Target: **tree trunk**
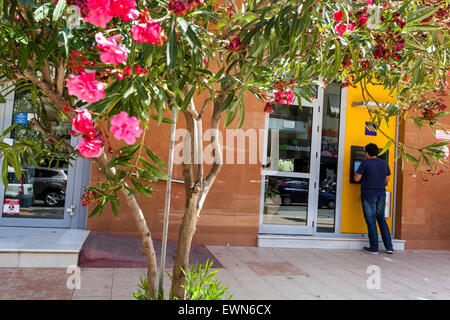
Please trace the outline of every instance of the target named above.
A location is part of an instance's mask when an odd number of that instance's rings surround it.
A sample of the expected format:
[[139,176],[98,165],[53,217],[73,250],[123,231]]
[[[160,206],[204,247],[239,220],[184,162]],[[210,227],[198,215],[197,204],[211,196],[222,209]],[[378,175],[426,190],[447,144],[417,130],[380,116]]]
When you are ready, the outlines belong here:
[[186,285],[186,276],[183,274],[182,269],[187,273],[189,272],[189,262],[190,250],[193,236],[196,230],[196,224],[198,219],[199,209],[197,206],[198,197],[198,193],[186,200],[186,205],[183,218],[178,237],[178,244],[174,260],[174,264],[172,284],[172,296],[182,300],[186,298],[185,294],[185,290],[182,286]]
[[[148,295],[149,299],[157,299],[157,262],[151,234],[142,211],[134,195],[129,195],[126,188],[121,188],[121,191],[124,196],[133,216],[140,235],[142,239],[143,251],[146,258],[147,266]],[[98,159],[98,162],[102,168],[105,168],[111,176],[115,176],[116,172],[115,167],[109,168],[107,166],[108,160],[104,151]]]
[[222,92],[214,103],[214,109],[212,114],[210,127],[214,133],[211,137],[211,142],[214,147],[213,151],[215,159],[214,163],[206,179],[204,179],[203,166],[203,150],[202,113],[197,114],[193,102],[191,102],[191,109],[184,113],[189,134],[188,138],[191,146],[191,151],[189,156],[183,158],[183,173],[185,185],[186,202],[184,215],[182,221],[179,232],[178,240],[178,244],[174,260],[173,276],[172,283],[172,291],[173,297],[180,299],[186,299],[186,294],[185,290],[182,286],[186,285],[186,277],[181,270],[182,268],[187,274],[189,267],[189,259],[192,240],[196,230],[196,225],[205,200],[222,166],[222,155],[220,143],[217,136],[220,117],[220,113],[218,111],[224,100],[224,95]]

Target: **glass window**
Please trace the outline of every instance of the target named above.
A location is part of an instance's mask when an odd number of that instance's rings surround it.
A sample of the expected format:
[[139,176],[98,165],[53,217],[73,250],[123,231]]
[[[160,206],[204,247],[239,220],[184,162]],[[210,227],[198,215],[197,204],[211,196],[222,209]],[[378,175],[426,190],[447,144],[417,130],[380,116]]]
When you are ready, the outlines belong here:
[[341,92],[340,84],[334,83],[328,85],[324,93],[323,117],[322,122],[322,136],[321,141],[320,164],[319,193],[318,209],[317,228],[317,232],[335,232],[336,191],[338,160],[339,128],[340,112],[341,108],[340,104]]
[[310,169],[311,137],[311,132],[313,113],[313,108],[307,107],[300,107],[296,105],[278,105],[274,107],[274,113],[270,114],[269,121],[269,129],[267,155],[268,162],[265,168],[270,170],[286,172],[309,173]]
[[270,176],[266,176],[265,185],[264,214],[263,223],[268,224],[294,225],[299,226],[307,226],[308,197],[309,193],[309,183],[308,179],[298,178],[293,178]]
[[[64,157],[64,152],[56,149],[54,145],[49,144],[48,148],[57,152],[62,158],[55,157],[48,159],[42,155],[36,155],[35,159],[39,163],[40,168],[28,165],[22,160],[22,176],[17,180],[13,167],[8,168],[8,186],[5,192],[5,196],[2,216],[9,218],[33,218],[64,219],[65,194],[67,183],[68,160]],[[33,125],[30,120],[34,117],[30,93],[25,90],[15,94],[13,113],[13,122],[18,124],[11,132],[10,137],[13,143],[23,140],[34,141],[40,141],[40,132]],[[65,139],[70,144],[70,133],[71,125],[70,121],[64,119],[52,108],[44,106],[46,113],[46,119],[39,119],[42,125],[50,126],[54,135],[59,139]]]

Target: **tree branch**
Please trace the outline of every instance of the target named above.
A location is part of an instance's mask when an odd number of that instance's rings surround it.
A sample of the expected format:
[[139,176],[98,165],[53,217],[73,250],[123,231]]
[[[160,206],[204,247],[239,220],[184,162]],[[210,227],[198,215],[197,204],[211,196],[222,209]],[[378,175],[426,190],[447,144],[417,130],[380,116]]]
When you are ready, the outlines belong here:
[[86,159],[86,158],[82,156],[80,152],[69,144],[65,142],[66,141],[61,142],[54,136],[46,130],[44,129],[40,123],[36,118],[32,118],[30,121],[33,123],[34,127],[50,140],[56,143],[60,143],[61,146],[68,151],[73,154],[79,157]]
[[55,84],[56,90],[59,95],[62,95],[64,86],[64,80],[66,64],[62,59],[61,61],[60,59],[59,64],[56,70]]

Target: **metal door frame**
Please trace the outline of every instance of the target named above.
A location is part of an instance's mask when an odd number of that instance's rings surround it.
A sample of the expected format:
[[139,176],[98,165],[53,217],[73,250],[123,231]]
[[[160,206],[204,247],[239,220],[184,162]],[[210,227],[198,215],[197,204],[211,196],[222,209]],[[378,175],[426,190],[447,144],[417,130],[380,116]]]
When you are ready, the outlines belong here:
[[[282,234],[294,234],[311,235],[315,232],[317,225],[318,200],[319,192],[317,192],[319,187],[320,165],[319,159],[321,144],[322,118],[324,91],[320,86],[318,90],[317,98],[312,100],[312,103],[302,99],[301,106],[313,108],[313,115],[311,131],[310,172],[306,173],[282,172],[262,169],[261,174],[260,218],[259,221],[259,233]],[[308,201],[307,220],[307,226],[263,224],[265,192],[265,182],[266,176],[292,177],[309,179]],[[267,153],[269,121],[269,114],[266,114],[265,122],[263,156],[263,164],[267,164]],[[299,105],[296,98],[292,104]]]

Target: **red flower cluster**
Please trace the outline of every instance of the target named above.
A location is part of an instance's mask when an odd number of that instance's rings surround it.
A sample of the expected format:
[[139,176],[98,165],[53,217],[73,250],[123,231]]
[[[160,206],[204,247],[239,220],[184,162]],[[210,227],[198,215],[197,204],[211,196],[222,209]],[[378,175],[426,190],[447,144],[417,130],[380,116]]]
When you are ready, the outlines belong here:
[[264,108],[264,112],[269,113],[269,114],[274,113],[274,109],[272,104],[269,102],[267,102]]
[[122,80],[131,76],[134,74],[135,74],[136,75],[147,74],[148,72],[149,71],[145,68],[143,68],[139,65],[138,64],[135,68],[135,70],[133,74],[133,70],[133,67],[125,67],[123,70],[123,72],[120,72],[116,73],[117,80],[121,81]]
[[230,42],[228,46],[228,48],[230,51],[234,51],[237,52],[241,50],[242,44],[241,40],[239,36],[236,37],[230,40]]
[[405,45],[405,41],[402,37],[400,32],[393,33],[392,29],[389,27],[384,35],[376,35],[375,40],[376,44],[373,53],[374,59],[381,59],[383,58],[388,61],[391,58],[399,63],[403,58],[399,52],[403,50]]
[[170,0],[169,2],[168,9],[178,15],[182,15],[183,16],[200,6],[204,5],[204,1],[202,0]]
[[81,197],[82,202],[82,206],[87,206],[93,199],[99,195],[95,192],[91,190],[89,190],[85,192]]
[[73,52],[70,56],[70,61],[69,68],[77,73],[81,73],[85,71],[84,68],[87,67],[97,67],[97,63],[95,59],[92,59],[92,61],[89,60],[84,57],[84,52],[76,49],[75,49],[71,51]]
[[[344,23],[343,19],[347,20],[347,13],[345,13],[345,19],[344,18],[344,13],[340,10],[334,13],[333,14],[333,18],[335,22],[340,22],[336,25],[335,29],[336,33],[340,35],[344,34],[346,30],[352,31],[357,27],[362,28],[368,21],[368,17],[364,14],[366,14],[368,10],[368,6],[367,6],[361,11],[359,11],[355,13],[356,19],[355,21],[350,21],[348,24]],[[372,5],[372,0],[367,0],[364,2],[368,5]]]

